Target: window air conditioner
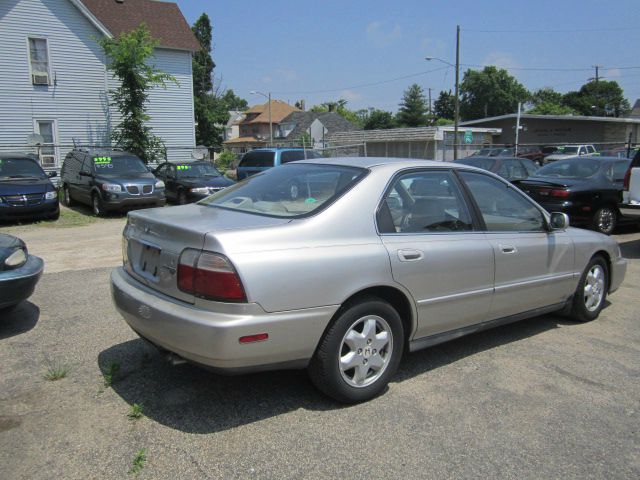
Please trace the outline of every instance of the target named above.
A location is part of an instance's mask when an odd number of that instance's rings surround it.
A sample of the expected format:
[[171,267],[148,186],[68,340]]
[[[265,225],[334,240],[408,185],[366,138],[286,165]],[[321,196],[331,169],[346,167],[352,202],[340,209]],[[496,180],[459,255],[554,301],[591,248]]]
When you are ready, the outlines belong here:
[[32,83],[35,85],[48,85],[49,81],[48,74],[32,74]]

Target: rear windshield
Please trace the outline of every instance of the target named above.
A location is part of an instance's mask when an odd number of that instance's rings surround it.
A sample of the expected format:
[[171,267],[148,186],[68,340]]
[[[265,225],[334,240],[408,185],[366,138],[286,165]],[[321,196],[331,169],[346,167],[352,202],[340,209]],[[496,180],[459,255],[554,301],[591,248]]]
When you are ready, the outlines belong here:
[[543,167],[536,172],[536,177],[551,177],[574,178],[586,178],[592,176],[600,169],[601,163],[597,160],[587,158],[579,158],[560,161],[549,164]]
[[464,164],[465,165],[472,166],[487,170],[491,170],[491,169],[495,163],[495,160],[487,158],[466,158],[461,160],[457,160],[456,163]]
[[140,158],[134,156],[95,156],[93,160],[96,173],[120,174],[137,173],[144,173],[149,171]]
[[203,163],[195,164],[180,164],[176,165],[177,176],[180,178],[190,178],[195,177],[199,178],[204,177],[217,177],[221,176],[220,172],[211,164],[207,163]]
[[279,168],[274,168],[225,189],[199,202],[202,205],[282,218],[291,217],[301,217],[322,209],[352,187],[366,174],[366,170],[360,168],[330,165],[304,164],[299,165],[294,164]]
[[0,158],[0,178],[37,178],[39,179],[46,178],[46,175],[40,166],[35,161],[23,158]]

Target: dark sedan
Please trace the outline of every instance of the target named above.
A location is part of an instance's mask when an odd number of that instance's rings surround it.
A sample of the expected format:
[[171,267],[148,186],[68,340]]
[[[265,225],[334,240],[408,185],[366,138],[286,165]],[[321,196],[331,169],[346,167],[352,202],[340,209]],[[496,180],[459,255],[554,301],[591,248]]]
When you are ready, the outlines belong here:
[[486,157],[473,156],[455,161],[462,164],[484,169],[500,176],[511,182],[525,179],[536,172],[539,167],[531,160],[520,158],[512,158],[500,156],[494,157]]
[[202,199],[222,189],[234,184],[235,182],[223,176],[210,162],[202,161],[179,163],[166,162],[157,167],[153,174],[157,177],[165,182],[165,194],[168,199],[180,204],[184,204],[194,202]]
[[7,234],[0,234],[0,310],[10,308],[26,299],[32,294],[39,279],[42,274],[44,266],[43,260],[38,257],[29,254],[26,245],[21,239]]
[[568,214],[572,225],[585,226],[607,235],[612,233],[618,222],[627,220],[620,216],[617,205],[621,202],[624,177],[631,160],[611,157],[577,157],[552,163],[539,169],[535,175],[516,183],[519,187],[540,204],[548,211],[556,211]]

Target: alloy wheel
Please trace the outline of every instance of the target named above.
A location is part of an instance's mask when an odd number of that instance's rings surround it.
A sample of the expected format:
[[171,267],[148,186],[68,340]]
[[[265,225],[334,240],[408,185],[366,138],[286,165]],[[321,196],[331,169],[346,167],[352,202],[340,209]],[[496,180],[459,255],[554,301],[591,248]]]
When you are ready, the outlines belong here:
[[613,230],[614,226],[615,218],[615,214],[613,210],[609,208],[603,208],[598,211],[596,222],[597,230],[602,233],[609,233]]
[[584,288],[584,299],[585,307],[588,311],[592,312],[598,309],[603,299],[605,291],[605,273],[601,265],[597,264],[594,264],[589,271],[586,278]]
[[381,377],[388,365],[393,353],[393,335],[388,322],[379,316],[369,315],[359,319],[352,324],[343,337],[338,360],[340,373],[344,381],[350,386],[360,388],[373,384]]

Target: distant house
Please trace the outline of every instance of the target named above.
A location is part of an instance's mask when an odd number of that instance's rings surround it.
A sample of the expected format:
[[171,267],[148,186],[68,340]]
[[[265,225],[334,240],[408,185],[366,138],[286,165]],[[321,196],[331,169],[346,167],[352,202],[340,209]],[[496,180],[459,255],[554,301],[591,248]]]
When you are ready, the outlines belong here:
[[228,111],[229,119],[224,128],[223,136],[225,141],[237,138],[240,136],[240,123],[245,117],[245,113],[237,110]]
[[270,120],[273,130],[273,137],[275,138],[279,126],[282,121],[293,112],[299,112],[299,109],[279,100],[271,100],[271,106],[267,103],[254,106],[244,112],[245,118],[239,122],[239,137],[222,142],[225,147],[237,153],[242,153],[248,150],[259,147],[266,146],[270,140],[270,131],[269,133]]
[[174,76],[180,85],[168,83],[166,88],[155,88],[150,92],[148,105],[149,125],[168,147],[169,160],[184,158],[195,145],[191,61],[191,54],[201,47],[175,3],[141,0],[1,0],[0,8],[0,149],[25,151],[29,133],[39,133],[46,143],[41,149],[41,162],[46,169],[57,169],[75,141],[85,146],[110,144],[110,134],[119,121],[117,111],[110,104],[109,91],[118,85],[106,68],[104,55],[96,40],[101,37],[113,37],[136,28],[144,22],[161,45],[156,49],[154,62],[159,69]]
[[347,120],[336,112],[316,112],[308,111],[306,112],[293,112],[282,121],[278,127],[277,135],[273,142],[286,142],[299,144],[302,136],[306,134],[312,142],[310,146],[317,148],[322,148],[326,146],[329,135],[340,132],[350,132],[358,129],[357,126]]
[[633,107],[628,115],[629,118],[640,118],[640,99],[637,99]]

